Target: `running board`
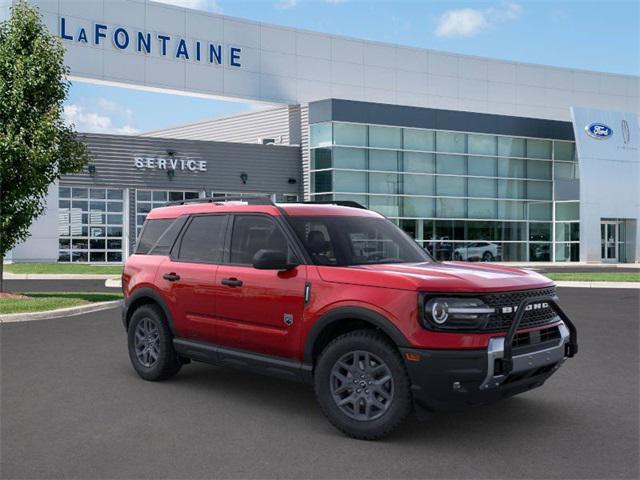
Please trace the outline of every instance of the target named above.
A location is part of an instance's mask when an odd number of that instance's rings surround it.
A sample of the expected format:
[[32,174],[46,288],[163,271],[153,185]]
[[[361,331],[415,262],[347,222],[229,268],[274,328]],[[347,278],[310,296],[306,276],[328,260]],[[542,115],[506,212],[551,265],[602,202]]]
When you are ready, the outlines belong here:
[[209,343],[189,340],[178,338],[174,338],[173,342],[175,350],[179,355],[193,360],[210,364],[250,371],[280,378],[308,383],[312,383],[312,366],[286,358],[255,353],[221,346]]

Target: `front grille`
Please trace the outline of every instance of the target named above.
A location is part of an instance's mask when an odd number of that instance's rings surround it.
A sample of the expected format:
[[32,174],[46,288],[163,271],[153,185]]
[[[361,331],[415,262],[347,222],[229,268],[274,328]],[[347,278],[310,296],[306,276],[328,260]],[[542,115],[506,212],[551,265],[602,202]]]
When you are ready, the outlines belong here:
[[[490,294],[485,295],[481,298],[487,305],[496,309],[496,313],[492,314],[489,319],[483,330],[493,332],[508,330],[515,316],[515,311],[508,313],[503,313],[503,307],[515,307],[519,305],[522,300],[532,297],[556,297],[556,287],[550,287],[548,288]],[[525,312],[519,327],[522,328],[531,328],[548,324],[555,321],[559,318],[551,306],[545,308],[529,310]]]
[[523,332],[517,333],[514,337],[512,346],[515,350],[520,347],[535,346],[544,343],[559,339],[561,338],[560,331],[558,326],[553,326],[530,332]]

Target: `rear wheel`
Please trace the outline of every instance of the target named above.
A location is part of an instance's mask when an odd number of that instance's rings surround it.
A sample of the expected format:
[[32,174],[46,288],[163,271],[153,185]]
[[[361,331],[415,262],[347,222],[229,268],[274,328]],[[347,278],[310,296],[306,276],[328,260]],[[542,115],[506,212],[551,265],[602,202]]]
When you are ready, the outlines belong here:
[[355,438],[373,440],[381,438],[389,434],[404,420],[411,410],[410,382],[403,362],[396,348],[388,339],[374,331],[362,330],[342,335],[330,343],[325,349],[318,360],[314,377],[316,395],[321,408],[331,423],[344,433]]
[[485,262],[491,262],[494,260],[494,256],[491,252],[487,251],[483,254],[482,259]]
[[165,317],[160,308],[155,305],[145,305],[133,311],[128,330],[128,347],[130,359],[135,370],[143,379],[153,381],[165,380],[175,375],[181,369],[181,364],[172,344],[173,337],[167,325]]

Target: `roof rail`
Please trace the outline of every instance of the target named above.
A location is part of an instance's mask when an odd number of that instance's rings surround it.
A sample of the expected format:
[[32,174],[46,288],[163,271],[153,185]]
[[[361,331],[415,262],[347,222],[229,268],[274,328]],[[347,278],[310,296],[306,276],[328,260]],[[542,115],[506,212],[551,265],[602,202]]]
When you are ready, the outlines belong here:
[[169,202],[164,205],[167,206],[171,206],[202,203],[221,203],[237,201],[245,202],[250,205],[270,205],[275,206],[275,204],[269,196],[213,196],[208,198],[200,198]]
[[356,208],[361,209],[368,209],[360,203],[350,200],[335,200],[333,201],[306,201],[301,203],[306,204],[321,204],[341,206]]

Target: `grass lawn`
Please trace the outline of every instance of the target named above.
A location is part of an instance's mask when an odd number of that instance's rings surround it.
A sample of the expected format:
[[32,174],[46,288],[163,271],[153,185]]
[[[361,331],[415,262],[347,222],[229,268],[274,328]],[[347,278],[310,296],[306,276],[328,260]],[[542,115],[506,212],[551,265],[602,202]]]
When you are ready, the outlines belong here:
[[0,314],[8,314],[45,311],[82,305],[95,302],[118,300],[122,298],[122,293],[82,292],[39,292],[37,293],[30,293],[18,294],[21,298],[4,297],[0,298]]
[[544,275],[555,281],[574,281],[597,282],[640,282],[640,272],[592,272],[550,272],[548,273],[544,273]]
[[122,265],[94,265],[74,263],[13,263],[4,265],[4,271],[17,274],[109,274],[118,275],[122,273]]

